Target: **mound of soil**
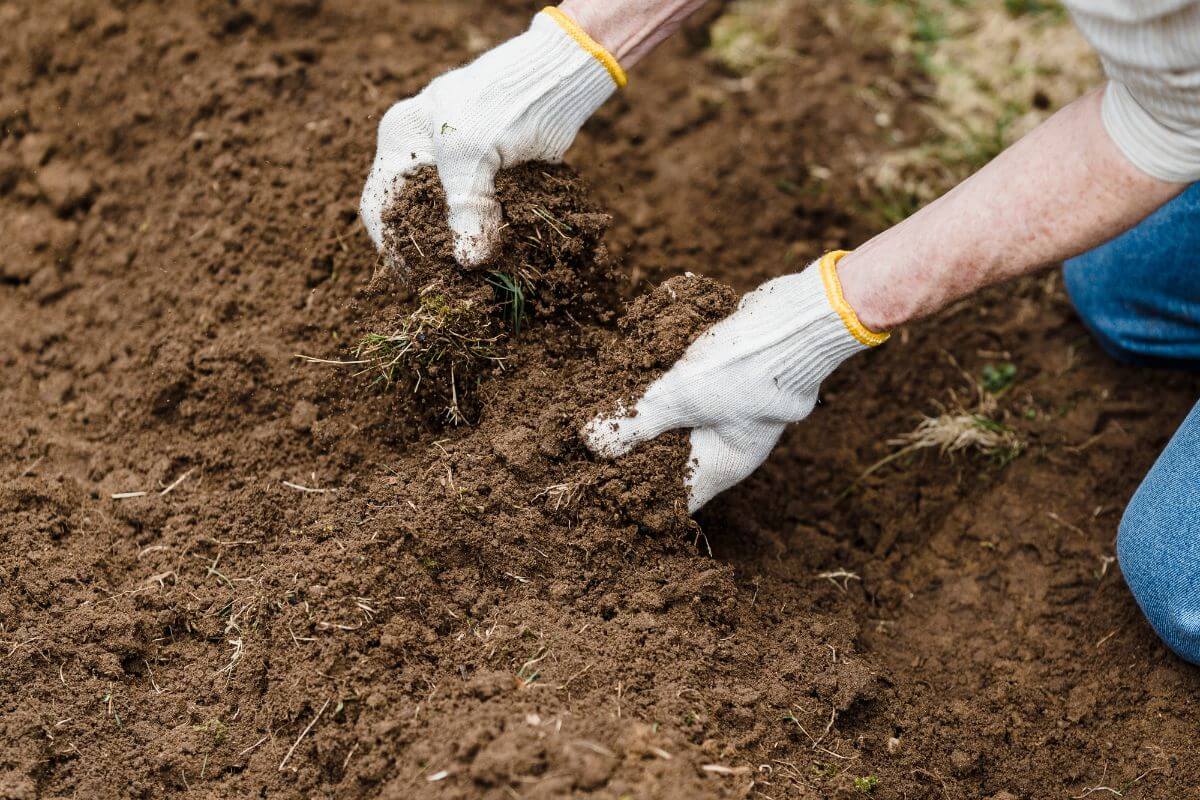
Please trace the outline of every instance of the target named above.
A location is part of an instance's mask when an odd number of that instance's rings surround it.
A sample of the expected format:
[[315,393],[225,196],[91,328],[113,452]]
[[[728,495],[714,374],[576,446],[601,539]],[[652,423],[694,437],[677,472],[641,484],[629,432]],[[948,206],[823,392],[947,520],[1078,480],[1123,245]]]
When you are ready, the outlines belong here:
[[[705,53],[718,3],[644,63],[571,150],[592,191],[558,169],[532,170],[501,187],[511,234],[505,250],[555,280],[534,286],[519,333],[489,273],[448,270],[436,183],[419,176],[393,229],[394,274],[383,268],[356,215],[380,113],[436,76],[523,29],[536,6],[513,2],[406,3],[395,0],[201,0],[172,3],[0,2],[7,46],[0,54],[0,442],[0,797],[639,797],[898,798],[1192,797],[1200,768],[1194,732],[1200,676],[1165,650],[1141,617],[1111,559],[1119,510],[1200,390],[1196,377],[1118,368],[1091,343],[1053,276],[1021,281],[910,330],[837,370],[810,420],[791,428],[763,468],[690,521],[682,511],[683,437],[672,434],[614,464],[593,461],[577,438],[581,421],[617,397],[637,394],[738,291],[871,235],[876,225],[860,167],[925,134],[910,105],[926,86],[922,74],[831,4],[794,0],[771,48],[788,60],[776,71],[737,77]],[[465,423],[447,424],[445,394],[421,395],[407,379],[372,385],[373,376],[297,358],[350,361],[365,334],[395,334],[435,280],[446,298],[471,299],[505,360],[463,385]],[[896,450],[886,443],[962,393],[989,363],[1016,365],[995,414],[1026,446],[1012,463],[921,451],[862,473]]]
[[[419,525],[428,530],[443,529],[446,540],[479,553],[494,544],[493,526],[518,534],[517,544],[553,529],[552,518],[508,517],[532,502],[584,540],[600,544],[636,532],[678,535],[699,530],[686,514],[687,441],[685,431],[667,435],[613,463],[595,461],[586,452],[578,432],[595,414],[635,400],[654,378],[666,371],[705,328],[732,312],[736,300],[732,290],[712,280],[689,275],[671,279],[632,302],[614,329],[597,323],[612,318],[613,310],[599,308],[598,297],[615,297],[613,274],[602,239],[610,217],[592,210],[580,180],[567,167],[536,164],[500,173],[497,184],[508,218],[501,257],[486,268],[494,275],[525,270],[524,291],[530,307],[519,321],[511,316],[509,301],[479,296],[486,285],[477,272],[462,272],[450,254],[444,202],[432,169],[407,184],[385,215],[386,260],[404,273],[406,283],[421,282],[414,303],[393,303],[364,325],[377,325],[379,318],[404,319],[429,307],[430,287],[436,287],[439,304],[471,307],[475,315],[455,321],[461,338],[491,339],[497,330],[494,361],[487,375],[475,374],[468,387],[478,409],[477,426],[438,444],[443,459],[431,483],[428,468],[398,469],[393,481],[410,509],[429,507]],[[468,534],[471,519],[482,527],[481,540]],[[423,372],[445,371],[445,363],[435,363]],[[418,401],[409,413],[424,415]],[[435,427],[426,439],[446,434]],[[453,358],[435,350],[431,358]],[[418,239],[413,220],[422,221]],[[551,233],[560,241],[547,247]]]
[[[102,709],[94,724],[135,740],[174,719],[133,771],[161,789],[187,790],[191,757],[200,753],[205,774],[237,776],[236,785],[312,793],[328,781],[403,793],[402,786],[447,782],[438,792],[466,796],[518,790],[534,776],[544,796],[652,791],[658,797],[692,797],[707,786],[706,773],[751,777],[744,766],[724,764],[738,749],[706,747],[698,712],[679,678],[704,676],[710,691],[735,707],[766,702],[779,713],[767,721],[743,712],[735,735],[745,744],[846,711],[875,685],[870,670],[853,656],[853,628],[800,609],[790,612],[786,632],[757,628],[728,566],[701,564],[711,549],[686,511],[686,433],[671,432],[612,463],[594,460],[577,433],[595,413],[635,399],[707,327],[732,311],[736,295],[712,279],[681,275],[632,301],[615,327],[580,323],[570,311],[584,301],[564,287],[589,276],[608,276],[601,239],[604,215],[562,215],[587,237],[525,263],[546,279],[530,283],[536,310],[524,331],[506,336],[502,366],[477,382],[478,423],[452,432],[433,427],[383,474],[352,488],[284,487],[316,497],[287,511],[251,491],[199,534],[193,510],[164,507],[161,491],[112,494],[107,510],[118,520],[162,533],[132,556],[150,576],[126,591],[99,597],[88,580],[51,604],[61,623],[51,635],[26,600],[5,609],[20,642],[5,667],[13,685],[37,681],[38,664],[58,663],[56,702],[72,722]],[[23,515],[16,529],[26,553],[79,546],[88,506],[82,489],[68,481],[50,491],[24,476],[5,489],[6,510]],[[503,175],[502,196],[513,210],[535,201],[556,211],[584,194],[570,170],[538,167]],[[441,204],[426,187],[401,194],[388,220],[424,218],[428,227],[413,249],[447,236]],[[55,737],[40,738],[35,714],[9,717],[10,742],[26,742],[14,755],[28,764],[55,757]],[[222,688],[179,718],[158,687],[202,684],[215,677]],[[18,597],[37,598],[71,576],[55,570],[31,576],[28,564],[12,563]],[[473,296],[472,279],[444,261],[424,273],[454,303]],[[71,676],[100,675],[127,688],[124,695],[81,696],[71,690]],[[718,674],[759,674],[754,692],[722,687]],[[650,707],[684,721],[679,731],[658,730],[645,716]],[[322,717],[327,724],[294,762],[291,744]],[[412,305],[392,298],[370,322],[411,313]],[[578,718],[573,709],[610,704],[614,719]],[[491,326],[503,314],[503,304],[481,303],[480,325]],[[402,424],[419,428],[423,408],[413,403]],[[666,670],[683,673],[666,684],[650,677]],[[317,443],[334,449],[338,439],[324,434]]]

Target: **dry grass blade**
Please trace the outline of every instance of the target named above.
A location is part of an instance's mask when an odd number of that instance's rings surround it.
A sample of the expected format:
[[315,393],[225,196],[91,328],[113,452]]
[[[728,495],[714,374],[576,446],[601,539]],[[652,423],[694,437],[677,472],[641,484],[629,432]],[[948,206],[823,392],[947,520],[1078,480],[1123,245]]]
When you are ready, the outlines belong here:
[[712,774],[732,776],[747,774],[751,772],[751,768],[746,766],[736,767],[730,767],[718,764],[705,764],[700,766],[704,772]]
[[565,222],[555,217],[545,209],[539,206],[533,206],[532,211],[535,215],[547,222],[556,233],[564,239],[570,239],[569,234],[572,230],[571,226]]
[[575,505],[587,489],[592,485],[590,481],[577,481],[557,484],[545,487],[532,498],[536,500],[545,497],[548,501],[552,501],[554,510]]
[[1011,429],[981,414],[961,411],[957,413],[945,413],[935,417],[925,417],[914,430],[889,440],[888,444],[912,449],[937,448],[943,453],[960,451],[971,448],[993,455],[1007,455],[1009,459],[1017,454],[1023,443]]
[[327,699],[313,718],[303,730],[284,756],[277,770],[282,772],[294,752],[300,743],[319,720],[331,701]]
[[[924,416],[915,429],[888,440],[887,444],[898,449],[867,467],[838,497],[838,502],[846,497],[861,481],[890,463],[919,450],[936,448],[943,454],[974,450],[990,457],[1000,466],[1005,465],[1020,454],[1025,444],[1014,430],[990,417],[997,411],[996,398],[971,376],[962,371],[978,398],[973,411],[966,410],[954,394],[951,408],[936,416]],[[951,364],[962,372],[954,359],[947,354]]]
[[992,457],[1001,465],[1008,463],[1022,451],[1024,444],[1014,431],[980,414],[962,412],[942,414],[936,417],[924,417],[914,430],[891,439],[886,443],[901,448],[868,466],[839,496],[839,500],[845,497],[864,479],[888,464],[921,449],[938,448],[941,453],[951,453],[969,449],[975,449]]
[[471,372],[471,367],[486,362],[503,367],[505,359],[499,353],[498,344],[503,337],[488,324],[486,311],[474,301],[467,299],[450,301],[443,293],[426,291],[422,296],[416,309],[399,320],[396,328],[389,332],[368,334],[358,343],[353,363],[365,365],[358,374],[376,373],[375,382],[387,387],[402,379],[412,382],[412,391],[417,392],[428,375],[441,375],[447,404],[446,417],[451,423],[458,424],[466,421],[459,407],[458,378]]
[[403,325],[397,330],[388,334],[369,334],[363,338],[356,350],[357,363],[367,364],[367,371],[378,371],[378,377],[386,386],[394,383],[406,366],[411,368],[420,376],[427,367],[456,357],[466,361],[487,360],[502,364],[503,359],[494,352],[494,346],[500,336],[485,337],[466,333],[445,325],[443,319],[431,317],[420,309],[405,319]]

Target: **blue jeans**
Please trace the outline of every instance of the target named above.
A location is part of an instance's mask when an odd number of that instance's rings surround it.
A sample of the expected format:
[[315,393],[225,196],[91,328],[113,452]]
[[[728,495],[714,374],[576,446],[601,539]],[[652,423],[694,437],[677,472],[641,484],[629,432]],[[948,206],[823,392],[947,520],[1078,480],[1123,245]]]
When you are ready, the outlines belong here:
[[[1200,186],[1199,182],[1125,234],[1065,264],[1064,284],[1079,314],[1105,350],[1120,361],[1136,364],[1200,370]],[[1147,619],[1166,644],[1183,659],[1200,665],[1200,402],[1189,413],[1135,493],[1121,520],[1117,542],[1117,555],[1125,580]]]

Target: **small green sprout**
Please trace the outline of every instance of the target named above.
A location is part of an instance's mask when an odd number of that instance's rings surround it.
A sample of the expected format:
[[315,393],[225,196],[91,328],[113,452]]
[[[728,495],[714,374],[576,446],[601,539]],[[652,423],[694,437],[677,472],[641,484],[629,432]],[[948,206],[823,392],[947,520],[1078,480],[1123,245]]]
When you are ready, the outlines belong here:
[[914,23],[913,36],[916,41],[927,43],[935,43],[947,37],[947,27],[945,19],[941,14],[922,5],[918,5],[916,12],[916,17]]
[[982,379],[983,387],[992,394],[997,394],[1009,388],[1015,379],[1017,368],[1013,363],[1005,362],[997,365],[991,364],[985,365],[982,370]]
[[1063,19],[1066,15],[1065,8],[1057,2],[1050,0],[1005,0],[1004,5],[1010,16],[1015,17],[1026,15],[1034,16],[1048,13],[1055,19]]
[[110,687],[106,695],[100,696],[100,700],[106,707],[107,713],[112,715],[114,718],[118,727],[123,727],[123,723],[118,712],[113,707],[114,698]]
[[854,784],[856,790],[865,795],[872,795],[879,782],[875,776],[871,775],[863,777],[855,777]]
[[537,655],[524,663],[517,673],[517,678],[522,688],[526,688],[533,685],[537,680],[540,675],[540,671],[536,670],[535,666],[546,657],[547,653],[543,650]]
[[514,334],[519,334],[522,322],[526,315],[526,305],[525,288],[521,280],[505,273],[492,271],[491,276],[487,281],[495,289],[497,298],[504,310],[505,316],[513,329]]

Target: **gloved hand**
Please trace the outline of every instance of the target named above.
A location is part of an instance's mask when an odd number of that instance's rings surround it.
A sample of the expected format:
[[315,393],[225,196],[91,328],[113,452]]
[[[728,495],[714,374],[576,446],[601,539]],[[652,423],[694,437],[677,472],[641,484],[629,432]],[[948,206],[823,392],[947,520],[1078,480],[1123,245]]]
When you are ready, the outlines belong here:
[[387,111],[379,125],[377,155],[363,191],[360,208],[365,227],[378,248],[382,246],[382,213],[403,183],[403,177],[425,166],[436,165],[446,193],[450,227],[455,236],[455,257],[464,266],[476,266],[487,259],[501,223],[501,211],[494,195],[494,175],[501,168],[533,160],[560,161],[584,122],[627,79],[617,61],[567,16],[553,7],[536,14],[528,31],[486,53],[468,65],[438,77],[416,96],[400,102]]
[[695,512],[717,494],[744,479],[764,461],[788,423],[804,419],[815,406],[820,382],[851,355],[886,341],[888,335],[869,331],[844,299],[835,265],[845,252],[829,253],[800,273],[771,280],[744,296],[735,312],[703,333],[668,372],[652,384],[630,414],[622,407],[614,417],[597,416],[585,427],[584,435],[590,449],[601,456],[616,457],[670,429],[691,428],[691,472],[685,480],[689,490],[689,512]]

